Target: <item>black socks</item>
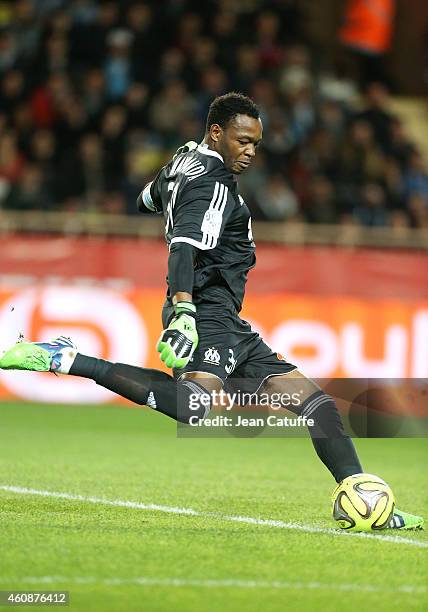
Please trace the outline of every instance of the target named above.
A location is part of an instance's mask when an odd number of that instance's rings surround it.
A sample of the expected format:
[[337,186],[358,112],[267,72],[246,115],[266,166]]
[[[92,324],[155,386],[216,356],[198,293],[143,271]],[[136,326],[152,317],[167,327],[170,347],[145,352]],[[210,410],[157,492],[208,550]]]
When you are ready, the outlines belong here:
[[78,353],[70,369],[69,374],[92,379],[98,384],[137,404],[146,405],[182,423],[189,423],[189,419],[193,417],[197,420],[205,417],[209,410],[211,405],[205,405],[200,401],[195,401],[195,399],[206,393],[205,389],[193,381],[176,382],[170,375],[158,370],[138,367],[119,363],[112,363],[107,361],[86,356]]
[[305,401],[301,408],[300,414],[314,420],[314,427],[308,427],[314,447],[320,459],[330,471],[338,483],[349,475],[364,472],[359,460],[352,439],[345,433],[342,422],[333,398],[322,391],[318,391]]
[[[141,368],[125,364],[111,362],[82,355],[78,353],[70,370],[69,374],[93,379],[98,384],[140,405],[146,405],[182,423],[189,423],[189,419],[194,418],[193,423],[207,415],[211,406],[201,401],[201,396],[207,393],[204,388],[193,381],[178,382],[166,373],[153,369]],[[297,413],[314,420],[315,426],[308,427],[316,453],[338,482],[351,475],[363,471],[351,438],[345,433],[341,419],[333,399],[322,391],[317,391],[303,403]]]

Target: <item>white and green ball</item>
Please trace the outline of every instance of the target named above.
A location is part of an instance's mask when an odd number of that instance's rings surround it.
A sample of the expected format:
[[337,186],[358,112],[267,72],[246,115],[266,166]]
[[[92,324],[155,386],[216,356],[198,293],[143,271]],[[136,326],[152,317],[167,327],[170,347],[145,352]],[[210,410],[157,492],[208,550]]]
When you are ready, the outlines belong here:
[[334,489],[332,496],[332,511],[334,519],[343,530],[357,532],[368,532],[382,530],[387,526],[393,514],[395,506],[395,500],[394,495],[389,485],[380,478],[371,474],[362,473],[347,477]]

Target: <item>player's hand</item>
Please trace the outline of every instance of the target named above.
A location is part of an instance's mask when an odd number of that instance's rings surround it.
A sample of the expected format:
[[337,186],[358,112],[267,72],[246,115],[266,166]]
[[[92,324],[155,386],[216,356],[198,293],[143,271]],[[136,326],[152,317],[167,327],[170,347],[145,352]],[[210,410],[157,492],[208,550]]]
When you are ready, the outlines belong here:
[[178,302],[175,307],[175,315],[169,325],[162,333],[156,347],[161,359],[168,368],[184,368],[188,363],[198,345],[198,336],[195,319],[196,309],[194,305],[190,302]]
[[173,157],[174,160],[179,154],[186,153],[195,149],[198,147],[198,143],[194,141],[188,141],[183,145],[179,147]]

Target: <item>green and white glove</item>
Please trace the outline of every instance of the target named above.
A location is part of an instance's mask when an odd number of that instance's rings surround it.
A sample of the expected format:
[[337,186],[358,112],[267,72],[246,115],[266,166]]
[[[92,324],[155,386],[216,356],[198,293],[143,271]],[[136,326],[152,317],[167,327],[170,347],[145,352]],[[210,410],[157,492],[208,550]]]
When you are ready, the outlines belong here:
[[188,141],[183,145],[179,147],[173,157],[174,160],[179,154],[186,153],[192,151],[198,147],[198,143],[194,141]]
[[198,345],[198,336],[195,319],[196,313],[196,308],[192,302],[178,302],[175,306],[175,315],[168,326],[162,333],[156,347],[161,359],[168,368],[184,368],[188,363]]

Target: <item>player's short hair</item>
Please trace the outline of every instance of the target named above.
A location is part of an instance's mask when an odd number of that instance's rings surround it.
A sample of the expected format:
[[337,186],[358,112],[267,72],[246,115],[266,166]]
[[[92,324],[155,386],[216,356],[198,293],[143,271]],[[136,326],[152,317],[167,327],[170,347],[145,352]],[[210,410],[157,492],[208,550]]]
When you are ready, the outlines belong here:
[[213,124],[217,124],[224,128],[238,114],[246,115],[259,120],[260,113],[256,104],[248,97],[240,93],[230,92],[224,95],[216,97],[211,104],[209,110],[206,123],[206,133]]

